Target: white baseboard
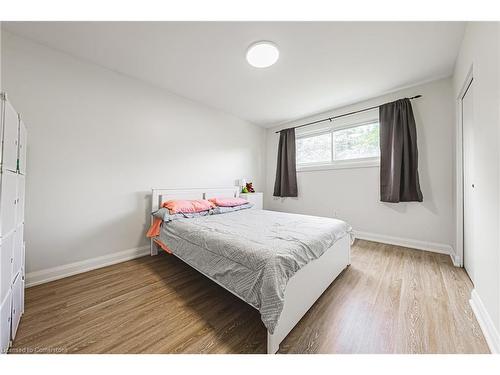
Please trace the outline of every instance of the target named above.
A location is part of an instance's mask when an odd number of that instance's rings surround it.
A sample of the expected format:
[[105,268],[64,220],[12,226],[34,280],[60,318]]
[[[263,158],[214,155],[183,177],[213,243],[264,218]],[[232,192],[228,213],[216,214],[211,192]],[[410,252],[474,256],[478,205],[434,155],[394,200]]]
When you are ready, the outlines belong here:
[[453,265],[456,267],[463,267],[463,265],[461,259],[458,255],[454,254],[450,254],[450,256],[452,260]]
[[32,272],[26,274],[26,287],[29,287],[56,280],[66,277],[118,263],[140,257],[150,253],[150,248],[148,245],[143,247],[130,249],[94,258],[68,264]]
[[475,315],[478,322],[489,347],[491,352],[494,354],[500,354],[500,335],[494,324],[483,303],[475,289],[473,289],[471,293],[471,298],[469,302]]
[[443,254],[449,255],[454,265],[458,267],[460,264],[459,260],[455,254],[454,249],[450,245],[403,238],[384,235],[354,230],[354,234],[355,238],[360,239],[383,243],[400,246],[422,250]]

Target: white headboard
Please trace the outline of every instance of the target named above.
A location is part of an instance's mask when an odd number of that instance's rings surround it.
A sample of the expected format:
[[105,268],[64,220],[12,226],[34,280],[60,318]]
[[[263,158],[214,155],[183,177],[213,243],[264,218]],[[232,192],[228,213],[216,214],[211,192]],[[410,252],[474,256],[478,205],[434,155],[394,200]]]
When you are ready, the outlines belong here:
[[160,208],[163,202],[174,199],[207,199],[215,197],[238,197],[239,195],[240,188],[236,186],[232,187],[222,188],[202,188],[180,189],[152,189],[152,213]]

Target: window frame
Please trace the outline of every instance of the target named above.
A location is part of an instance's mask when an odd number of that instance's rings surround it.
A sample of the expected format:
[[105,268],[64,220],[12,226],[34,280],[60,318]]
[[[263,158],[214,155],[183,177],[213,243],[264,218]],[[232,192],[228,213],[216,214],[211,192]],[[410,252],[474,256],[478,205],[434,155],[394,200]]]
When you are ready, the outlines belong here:
[[377,123],[380,125],[378,117],[370,120],[360,121],[335,126],[335,125],[313,130],[296,135],[296,140],[327,134],[331,134],[331,160],[328,162],[323,162],[301,163],[297,162],[296,166],[297,172],[334,169],[366,168],[367,167],[376,167],[380,166],[380,156],[339,160],[335,160],[335,132],[343,130],[362,126]]

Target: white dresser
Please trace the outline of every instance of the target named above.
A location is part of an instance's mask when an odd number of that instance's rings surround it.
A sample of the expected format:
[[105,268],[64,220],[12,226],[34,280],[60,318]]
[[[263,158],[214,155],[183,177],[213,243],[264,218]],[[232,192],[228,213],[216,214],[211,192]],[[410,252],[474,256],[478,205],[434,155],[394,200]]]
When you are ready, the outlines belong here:
[[0,137],[1,141],[0,164],[0,353],[6,353],[16,333],[24,308],[25,261],[24,222],[25,189],[26,147],[27,133],[24,123],[3,92],[0,96]]
[[263,209],[263,193],[261,192],[256,192],[254,193],[240,193],[240,197],[247,200],[254,205],[251,209]]

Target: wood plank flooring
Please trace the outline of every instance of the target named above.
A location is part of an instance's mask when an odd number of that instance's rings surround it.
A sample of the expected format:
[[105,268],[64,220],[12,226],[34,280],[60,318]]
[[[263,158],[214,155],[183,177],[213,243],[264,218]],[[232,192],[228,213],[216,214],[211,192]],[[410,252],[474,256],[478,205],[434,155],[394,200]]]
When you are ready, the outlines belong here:
[[[156,257],[148,256],[27,289],[25,311],[11,353],[266,353],[266,333],[258,312],[175,257],[164,254]],[[352,249],[352,263],[325,292],[280,346],[280,353],[488,353],[488,347],[468,302],[472,285],[464,270],[453,266],[448,256],[372,242],[357,240]]]

